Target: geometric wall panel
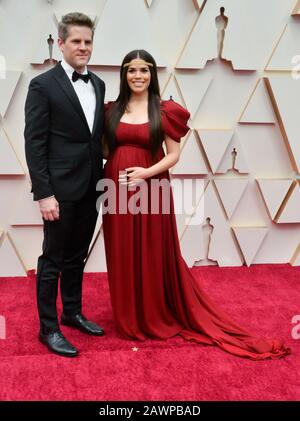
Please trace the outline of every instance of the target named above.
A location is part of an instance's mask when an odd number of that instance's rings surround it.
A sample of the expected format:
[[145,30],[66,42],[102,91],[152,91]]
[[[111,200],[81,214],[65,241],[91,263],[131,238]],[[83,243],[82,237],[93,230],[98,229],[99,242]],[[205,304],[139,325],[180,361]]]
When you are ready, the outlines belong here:
[[[68,9],[64,11],[55,11],[54,13],[55,23],[57,26],[58,28],[58,23],[62,20],[63,16],[70,12],[69,11]],[[94,24],[94,28],[98,27],[97,26],[98,20],[98,15],[96,15],[92,12],[93,13],[89,13],[86,9],[85,14],[90,17]],[[99,16],[101,14],[103,7],[104,9],[104,4],[102,5],[102,9],[100,3],[98,7],[97,8],[97,12],[99,12]],[[104,0],[104,2],[105,3],[106,0]]]
[[300,223],[300,183],[294,182],[293,186],[290,191],[289,191],[287,200],[284,207],[281,211],[279,216],[277,217],[276,218],[275,222],[280,223]]
[[[168,68],[158,68],[158,78],[160,90],[160,92],[164,91],[172,75],[167,69]],[[169,97],[168,99],[170,99]]]
[[210,223],[213,227],[208,257],[212,260],[217,262],[220,267],[242,265],[242,259],[231,232],[230,224],[228,222],[221,203],[220,202],[218,195],[213,183],[211,181],[205,191],[205,194],[203,198],[204,202],[204,211],[205,217],[204,222],[205,224],[206,218],[210,218]]
[[[150,52],[155,59],[158,66],[165,68],[166,64],[154,34],[150,16],[146,6],[145,2],[133,0],[122,1],[116,0],[110,0],[106,2],[103,12],[100,17],[94,36],[94,45],[97,46],[94,50],[90,63],[92,65],[103,65],[120,66],[125,55],[130,51],[136,49],[144,49]],[[116,28],[122,28],[122,42],[120,42],[120,33]]]
[[[192,76],[196,79],[200,73],[213,79],[201,102],[196,114],[193,119],[193,127],[199,129],[230,129],[234,128],[241,113],[257,82],[258,78],[255,72],[234,72],[229,64],[216,60],[213,62],[209,62],[204,70],[200,71],[189,71]],[[194,88],[190,86],[191,93]]]
[[195,6],[197,10],[199,10],[203,7],[207,0],[193,0]]
[[246,189],[250,180],[243,178],[226,178],[222,179],[218,178],[214,180],[215,184],[228,218],[229,219],[231,218]]
[[278,124],[238,124],[237,129],[236,130],[251,172],[253,174],[253,178],[288,179],[293,178],[292,175],[293,171],[287,149],[280,130]]
[[91,252],[94,246],[96,241],[100,234],[99,233],[102,229],[102,222],[103,224],[102,217],[102,205],[100,205],[100,209],[99,210],[95,228],[92,239],[90,243],[89,250],[88,254],[87,259],[88,260],[91,254]]
[[163,100],[168,100],[171,98],[176,102],[186,108],[186,105],[183,100],[182,95],[179,89],[178,83],[175,76],[171,75],[167,83],[166,87],[162,90],[162,94],[161,96]]
[[232,227],[234,233],[237,239],[246,262],[247,266],[251,265],[269,229],[265,227]]
[[[181,238],[185,230],[190,223],[197,208],[199,209],[198,205],[208,183],[208,181],[201,177],[191,177],[185,178],[171,175],[171,183],[173,195],[174,203],[174,208],[176,220],[177,230],[179,238]],[[196,221],[196,225],[202,224],[204,216],[200,214],[200,220]]]
[[[152,33],[155,38],[156,44],[159,44],[161,50],[168,69],[174,71],[174,66],[186,42],[188,35],[198,16],[198,13],[194,5],[192,0],[157,0],[152,2],[151,8],[146,8],[151,21]],[[138,48],[144,48],[138,41]],[[137,0],[137,2],[144,3],[144,0]],[[151,50],[148,51],[156,58],[154,54]]]
[[[245,177],[237,176],[236,178],[244,179],[248,179],[248,183],[247,187],[230,220],[230,226],[240,226],[242,227],[247,226],[253,227],[262,226],[268,226],[270,223],[270,218],[267,212],[256,183],[252,178],[247,176]],[[229,173],[228,178],[234,175]]]
[[[204,250],[202,234],[202,225],[188,225],[183,232],[182,237],[180,241],[180,246],[182,255],[185,261],[189,267],[193,267],[196,262],[205,258],[205,254]],[[193,248],[189,247],[189,244],[193,244]]]
[[0,126],[0,175],[24,175],[24,171],[12,147],[9,142],[5,133]]
[[195,131],[190,131],[190,132],[181,150],[180,159],[172,170],[172,174],[180,175],[185,174],[198,174],[196,175],[205,174],[209,174],[199,146],[198,140],[196,136]]
[[15,247],[10,238],[8,234],[5,235],[3,231],[0,231],[0,277],[19,276],[26,276],[26,269],[21,260]]
[[0,114],[3,118],[5,115],[7,110],[15,90],[19,80],[22,73],[21,71],[10,70],[6,70],[5,75],[5,79],[1,79],[1,76],[0,79]]
[[208,61],[216,58],[218,54],[217,49],[217,42],[216,40],[214,22],[212,24],[212,15],[209,20],[207,18],[205,24],[205,17],[204,13],[207,12],[207,7],[211,5],[208,2],[199,17],[181,54],[176,64],[176,69],[203,69]]
[[176,74],[176,78],[181,92],[187,107],[191,115],[191,119],[193,119],[212,81],[212,77],[209,75],[202,72],[192,73],[181,73],[177,71]]
[[[234,7],[232,13],[232,17],[228,14],[231,19],[229,23],[233,25],[234,31],[228,31],[227,38],[227,42],[224,47],[224,58],[228,59],[228,55],[235,69],[251,69],[255,70],[263,68],[279,36],[282,32],[284,25],[284,20],[289,18],[295,0],[266,0],[257,2],[250,0],[247,3],[247,14],[243,14],[242,2],[239,2],[240,8]],[[244,46],[244,48],[238,48],[239,44]]]
[[53,15],[51,13],[47,18],[43,27],[43,32],[37,36],[38,42],[34,55],[31,59],[31,64],[43,64],[46,62],[52,64],[48,61],[50,58],[50,44],[48,43],[49,35],[51,35],[53,41],[52,44],[52,59],[57,61],[62,60],[62,54],[57,44],[58,31],[57,26],[54,21]]
[[269,229],[268,234],[265,238],[263,243],[253,262],[254,264],[275,263],[273,264],[282,263],[289,263],[299,243],[300,235],[300,225],[296,226],[295,224],[276,224],[272,223],[270,224],[267,222]]
[[115,101],[118,95],[119,91],[119,86],[120,76],[119,69],[115,68],[109,68],[101,67],[100,70],[91,68],[90,69],[93,73],[97,74],[101,79],[105,80],[106,87],[105,100],[106,103],[110,101]]
[[[0,229],[3,229],[5,231],[10,231],[10,220],[14,211],[16,202],[17,202],[19,197],[23,194],[25,184],[29,184],[28,183],[25,176],[0,176],[0,190],[1,194],[0,205]],[[28,244],[28,238],[27,240],[27,246]],[[20,248],[17,246],[18,250]]]
[[22,258],[23,264],[27,271],[31,270],[36,268],[37,264],[38,257],[42,254],[43,234],[43,227],[36,225],[30,226],[20,225],[11,227],[8,234],[18,251],[18,253]]
[[100,207],[96,224],[92,240],[90,244],[89,250],[85,265],[85,272],[103,272],[107,271],[105,254],[103,233],[102,222],[102,207]]
[[[215,19],[219,14],[220,7],[225,7],[225,14],[228,18],[228,25],[225,32],[224,48],[222,57],[227,60],[231,61],[234,69],[243,70],[255,70],[263,66],[269,53],[276,42],[276,34],[281,33],[283,25],[282,20],[283,16],[289,16],[291,8],[294,4],[294,0],[265,0],[258,3],[252,0],[237,2],[230,0],[216,0],[212,1],[207,1],[192,31],[189,39],[176,65],[177,68],[203,69],[207,61],[218,57],[217,46],[217,33]],[[271,26],[266,23],[266,18],[272,15],[272,22]],[[243,12],[245,6],[247,13]]]
[[217,174],[225,173],[229,171],[236,172],[242,174],[246,174],[250,172],[241,143],[238,136],[236,131],[233,135],[229,145],[228,146],[216,171]]
[[[212,183],[208,183],[204,194],[201,198],[197,208],[200,215],[203,209],[203,219],[202,224],[194,224],[190,223],[186,228],[181,238],[180,242],[183,255],[189,267],[192,267],[197,261],[197,266],[201,264],[201,260],[205,259],[206,254],[212,262],[216,262],[220,266],[238,266],[242,265],[242,260],[232,235],[231,230],[221,205],[215,189]],[[210,236],[209,249],[207,252],[206,248],[207,242],[204,235],[208,217],[210,220],[211,232]],[[191,241],[194,246],[189,248]]]
[[297,2],[292,12],[292,16],[300,14],[300,0],[297,0]]
[[26,225],[39,225],[37,226],[43,225],[41,214],[37,202],[33,201],[32,195],[30,192],[30,187],[26,182],[26,189],[16,205],[10,221],[11,226]]
[[278,78],[273,77],[265,78],[266,85],[268,89],[278,121],[281,132],[286,145],[293,168],[299,173],[300,169],[300,127],[299,123],[300,107],[300,85],[299,80],[295,80],[289,76]]
[[293,266],[300,266],[300,243],[299,243],[297,248],[294,253],[290,261],[290,264]]
[[286,25],[278,43],[266,67],[266,71],[292,71],[295,65],[292,60],[293,56],[297,55],[299,54],[300,32],[300,26],[298,20],[291,17],[288,25]]
[[151,8],[152,1],[154,0],[146,0],[146,2],[149,8],[150,6]]
[[267,210],[271,219],[274,220],[289,190],[292,185],[293,181],[292,179],[256,179],[259,189],[265,204]]
[[103,235],[103,231],[101,228],[100,233],[100,234],[97,239],[87,261],[84,270],[86,272],[105,272],[107,271],[105,254],[104,241]]
[[[231,19],[228,26],[227,42],[225,41],[223,57],[231,60],[235,69],[251,69],[255,70],[263,68],[267,59],[284,27],[284,19],[288,19],[292,8],[294,4],[294,0],[265,0],[257,3],[252,0],[247,1],[247,14],[243,13],[242,4],[245,2],[239,2],[240,8],[234,7],[232,13]],[[235,30],[229,31],[230,23]],[[238,48],[238,45],[243,45],[245,48]],[[252,24],[249,23],[253,19]]]
[[233,134],[233,130],[204,130],[200,129],[202,130],[197,130],[204,150],[208,161],[210,165],[212,172],[215,173],[227,149],[227,148],[231,141]]
[[259,79],[255,88],[245,108],[239,121],[239,123],[270,123],[274,124],[276,121],[276,117],[273,109],[272,104],[264,83],[263,79]]

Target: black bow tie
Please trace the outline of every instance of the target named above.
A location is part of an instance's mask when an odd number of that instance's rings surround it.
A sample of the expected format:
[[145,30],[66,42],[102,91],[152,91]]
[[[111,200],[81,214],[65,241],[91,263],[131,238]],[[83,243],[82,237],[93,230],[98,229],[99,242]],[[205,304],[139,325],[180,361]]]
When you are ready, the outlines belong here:
[[72,81],[75,82],[79,79],[82,79],[85,83],[89,83],[87,82],[89,81],[91,77],[89,73],[87,74],[81,74],[75,71],[74,71],[72,75]]

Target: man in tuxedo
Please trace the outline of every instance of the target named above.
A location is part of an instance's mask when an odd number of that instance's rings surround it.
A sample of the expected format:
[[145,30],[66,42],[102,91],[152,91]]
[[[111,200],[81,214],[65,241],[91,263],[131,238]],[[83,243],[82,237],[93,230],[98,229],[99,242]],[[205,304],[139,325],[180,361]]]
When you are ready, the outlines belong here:
[[83,316],[82,311],[82,281],[84,265],[97,220],[96,199],[96,185],[102,174],[101,138],[103,129],[105,83],[98,77],[86,69],[92,53],[94,28],[93,23],[89,17],[80,13],[68,13],[59,24],[58,44],[64,59],[52,69],[34,78],[30,84],[25,106],[25,144],[26,158],[31,178],[34,200],[38,201],[44,224],[43,254],[38,258],[37,277],[37,300],[40,323],[39,339],[52,351],[60,355],[72,357],[78,355],[78,351],[62,334],[59,327],[56,305],[59,274],[63,312],[61,316],[61,324],[71,326],[91,335],[103,335],[103,329]]

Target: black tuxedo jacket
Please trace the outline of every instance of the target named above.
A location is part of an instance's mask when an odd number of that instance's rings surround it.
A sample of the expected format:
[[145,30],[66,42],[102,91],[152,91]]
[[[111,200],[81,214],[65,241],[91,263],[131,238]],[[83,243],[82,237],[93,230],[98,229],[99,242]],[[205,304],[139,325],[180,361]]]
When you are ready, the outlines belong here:
[[105,84],[99,77],[91,73],[91,81],[94,87],[96,96],[96,109],[93,129],[91,133],[78,97],[65,71],[59,63],[52,69],[34,78],[30,84],[25,106],[25,153],[32,184],[32,191],[34,195],[34,201],[54,195],[59,200],[65,200],[76,201],[83,197],[90,186],[91,181],[95,185],[102,176],[103,168],[101,146],[101,140],[103,128]]

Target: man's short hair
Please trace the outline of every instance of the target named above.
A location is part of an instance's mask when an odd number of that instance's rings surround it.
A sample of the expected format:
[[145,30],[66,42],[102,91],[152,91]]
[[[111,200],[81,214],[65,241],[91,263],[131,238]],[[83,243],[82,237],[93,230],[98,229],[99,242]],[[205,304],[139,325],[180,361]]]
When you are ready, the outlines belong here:
[[68,32],[70,26],[82,26],[90,28],[92,31],[92,35],[94,35],[94,24],[90,17],[82,13],[76,12],[72,12],[74,13],[69,13],[63,16],[61,22],[59,22],[58,27],[58,34],[60,38],[65,42],[69,34]]

